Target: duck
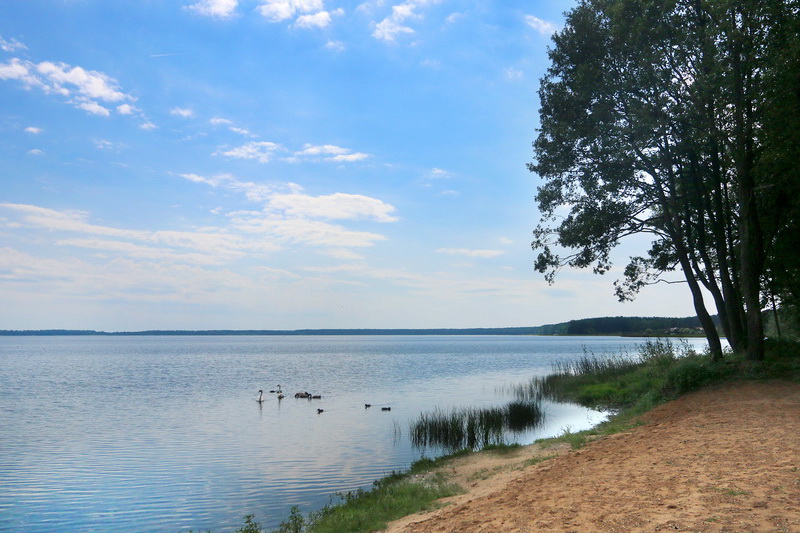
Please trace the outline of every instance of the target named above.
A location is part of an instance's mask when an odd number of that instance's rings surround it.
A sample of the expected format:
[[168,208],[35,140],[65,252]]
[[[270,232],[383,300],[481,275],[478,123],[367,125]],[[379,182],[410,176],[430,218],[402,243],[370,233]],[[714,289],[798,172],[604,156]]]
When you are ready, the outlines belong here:
[[372,405],[368,403],[365,403],[364,405],[365,409],[367,409],[371,407]]
[[391,407],[382,407],[381,410],[384,411],[391,411]]
[[324,412],[324,410],[320,408],[318,408],[317,411],[318,414],[320,414]]

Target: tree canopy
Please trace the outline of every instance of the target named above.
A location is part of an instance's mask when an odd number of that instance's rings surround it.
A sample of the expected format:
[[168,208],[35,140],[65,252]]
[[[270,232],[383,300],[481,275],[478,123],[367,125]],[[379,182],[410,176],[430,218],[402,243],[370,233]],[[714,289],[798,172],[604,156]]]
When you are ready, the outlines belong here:
[[545,180],[536,197],[543,219],[534,232],[533,248],[538,251],[536,267],[551,283],[561,266],[592,267],[596,273],[605,273],[611,267],[610,252],[627,236],[646,233],[653,238],[648,253],[632,258],[615,286],[620,300],[631,299],[645,286],[659,280],[664,273],[679,269],[691,291],[694,306],[715,357],[722,357],[720,338],[705,299],[710,297],[719,316],[722,330],[734,350],[752,359],[763,359],[764,326],[761,312],[767,301],[800,295],[798,268],[798,173],[800,121],[800,0],[584,0],[568,13],[565,28],[556,34],[549,55],[551,64],[540,86],[540,130],[534,143],[535,161],[528,166]]

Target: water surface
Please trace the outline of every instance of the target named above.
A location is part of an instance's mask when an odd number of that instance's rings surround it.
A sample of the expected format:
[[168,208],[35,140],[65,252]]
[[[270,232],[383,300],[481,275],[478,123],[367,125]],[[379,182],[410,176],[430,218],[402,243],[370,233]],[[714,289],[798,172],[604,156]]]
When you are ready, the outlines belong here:
[[[175,532],[212,529],[219,533],[240,528],[245,514],[255,514],[264,527],[275,527],[295,504],[305,511],[327,504],[332,493],[370,486],[373,479],[406,468],[423,454],[434,456],[441,450],[414,450],[406,435],[408,424],[422,412],[438,408],[501,405],[510,399],[507,386],[547,373],[554,361],[580,357],[586,348],[598,354],[634,350],[643,339],[608,337],[456,336],[182,336],[123,336],[119,337],[0,337],[0,531]],[[562,432],[566,426],[576,431],[596,423],[603,415],[574,405],[547,404],[548,422],[541,428],[514,437],[523,443]],[[288,397],[280,401],[270,393],[263,404],[256,403],[256,391],[274,389],[279,383]],[[323,395],[321,400],[294,399],[297,390]]]

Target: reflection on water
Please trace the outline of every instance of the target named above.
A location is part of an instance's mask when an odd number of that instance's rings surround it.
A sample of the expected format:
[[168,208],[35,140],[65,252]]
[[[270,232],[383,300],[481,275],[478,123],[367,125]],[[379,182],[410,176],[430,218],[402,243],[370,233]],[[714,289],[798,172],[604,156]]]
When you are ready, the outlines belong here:
[[[374,479],[407,467],[423,453],[413,447],[408,436],[409,423],[430,409],[487,408],[505,405],[511,399],[502,388],[547,373],[553,362],[580,356],[586,343],[597,353],[631,348],[640,340],[616,338],[465,337],[130,337],[0,337],[0,531],[69,531],[128,532],[209,530],[220,533],[240,527],[244,515],[253,513],[265,528],[275,526],[287,517],[289,506],[299,505],[304,512],[327,504],[332,493],[369,487]],[[519,443],[590,426],[603,415],[579,407],[545,402],[543,425],[514,434]],[[293,394],[303,390],[322,396],[318,399],[296,399]],[[279,401],[275,392],[279,382],[286,397]],[[265,390],[263,403],[256,402],[258,389]],[[428,457],[442,450],[428,447]]]

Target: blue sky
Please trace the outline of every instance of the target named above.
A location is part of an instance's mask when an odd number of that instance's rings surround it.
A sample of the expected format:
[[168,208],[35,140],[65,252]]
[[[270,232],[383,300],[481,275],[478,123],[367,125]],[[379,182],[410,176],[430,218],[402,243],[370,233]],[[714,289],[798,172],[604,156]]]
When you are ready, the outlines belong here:
[[538,219],[534,198],[539,178],[527,171],[537,127],[538,81],[547,67],[546,49],[572,2],[500,0],[138,0],[6,0],[0,3],[0,299],[0,329],[82,328],[103,330],[255,328],[490,327],[535,325],[603,315],[692,315],[691,301],[682,286],[652,287],[631,304],[617,304],[611,284],[636,246],[620,251],[616,270],[604,276],[564,270],[551,288],[532,268],[531,233]]

